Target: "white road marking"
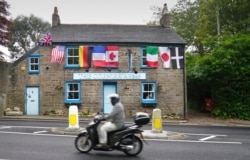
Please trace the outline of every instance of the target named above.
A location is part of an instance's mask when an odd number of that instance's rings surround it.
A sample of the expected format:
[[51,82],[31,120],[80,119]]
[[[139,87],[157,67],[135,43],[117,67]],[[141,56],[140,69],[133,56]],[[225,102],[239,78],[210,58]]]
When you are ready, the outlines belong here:
[[212,136],[210,135],[217,136],[222,136],[226,137],[228,135],[215,134],[203,134],[189,133],[183,133],[181,134],[188,135],[193,135],[206,136]]
[[[8,129],[12,127],[9,126],[1,126],[0,129]],[[1,160],[1,159],[0,158],[0,160]]]
[[213,135],[211,136],[206,137],[198,140],[203,141],[204,141],[217,137]]
[[35,131],[37,132],[32,132],[35,134],[46,133],[48,131]]
[[[146,139],[146,141],[153,141],[170,142],[179,142],[196,143],[202,143],[219,144],[242,144],[242,142],[233,142],[227,141],[229,142],[225,141],[203,141],[187,140],[176,140],[160,139]],[[76,138],[76,135],[64,135],[48,134],[37,134],[31,133],[15,132],[10,132],[0,131],[0,133],[11,134],[28,135],[37,136],[41,136],[58,137],[63,137]]]
[[242,142],[233,142],[227,141],[229,142],[225,141],[202,141],[188,140],[169,140],[165,139],[167,140],[161,139],[145,139],[148,141],[155,141],[170,142],[180,142],[195,143],[204,143],[219,144],[242,144]]
[[41,129],[46,128],[56,128],[54,127],[44,127],[30,126],[7,126],[5,127],[18,128],[43,128]]
[[58,137],[74,137],[75,139],[76,135],[75,136],[73,135],[64,135],[50,134],[38,134],[40,133],[36,134],[32,133],[18,132],[10,132],[0,131],[0,133],[11,134],[15,134],[19,135],[17,134],[22,135],[32,135],[37,136],[35,135],[39,136],[43,136]]
[[[178,140],[160,139],[145,139],[148,141],[152,141],[175,142],[181,142],[198,143],[206,143],[223,144],[242,144],[242,142],[238,142],[222,141],[206,141],[206,140],[221,136],[225,137],[228,135],[212,134],[202,134],[188,133],[184,133],[182,134],[189,135],[194,135],[205,136],[209,136],[204,138],[203,138],[199,140]],[[48,136],[53,137],[51,136],[58,137],[69,137],[74,138],[77,136],[75,135],[67,135],[49,134],[40,134],[48,131],[39,131],[31,133],[18,132],[14,132],[0,131],[0,133],[14,134],[27,135],[35,135],[44,136]],[[40,129],[49,128],[55,128],[53,127],[45,127],[27,126],[1,126],[0,129],[9,128],[42,128]]]

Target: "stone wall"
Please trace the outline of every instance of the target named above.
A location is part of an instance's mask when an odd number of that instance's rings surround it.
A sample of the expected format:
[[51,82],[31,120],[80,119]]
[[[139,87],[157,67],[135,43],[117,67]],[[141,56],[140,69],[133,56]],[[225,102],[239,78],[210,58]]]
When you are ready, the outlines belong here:
[[3,114],[3,112],[6,107],[6,102],[7,96],[6,98],[6,93],[8,89],[7,87],[8,85],[8,80],[9,76],[8,73],[8,69],[10,65],[11,64],[9,64],[5,62],[0,62],[0,116],[4,115]]
[[[56,86],[62,84],[63,88],[66,81],[73,81],[72,76],[74,72],[85,72],[85,69],[65,69],[64,64],[50,63],[50,55],[51,47],[40,47],[34,54],[42,54],[40,61],[40,74],[28,74],[27,68],[25,71],[21,71],[20,68],[28,65],[28,59],[25,59],[14,67],[15,76],[13,76],[11,88],[8,93],[8,104],[14,106],[20,107],[25,112],[25,90],[26,86],[38,86],[40,89],[40,115],[44,114],[47,111],[55,109],[62,110],[67,110],[64,103],[64,89],[59,90],[55,89]],[[175,113],[183,115],[184,101],[184,97],[183,70],[179,69],[166,69],[162,68],[162,64],[159,57],[159,69],[140,69],[140,48],[127,46],[125,47],[120,46],[119,55],[119,69],[112,69],[112,72],[129,72],[128,63],[128,57],[127,48],[130,48],[133,54],[133,66],[140,72],[147,72],[147,82],[156,82],[161,87],[158,93],[158,103],[156,107],[161,109],[163,114],[168,113]],[[125,107],[127,114],[145,110],[151,112],[153,108],[144,108],[140,102],[140,89],[141,81],[136,80],[132,81],[128,80],[124,80],[120,81],[116,81],[117,83],[118,94],[121,96],[121,100]],[[102,104],[102,89],[103,81],[81,81],[82,103],[79,109],[80,110],[93,113],[101,110]],[[98,69],[91,67],[88,72],[107,72],[107,69]],[[129,89],[124,89],[127,85]]]
[[7,88],[7,84],[6,86],[7,83],[8,73],[8,68],[9,64],[5,62],[0,62],[0,93],[6,92]]

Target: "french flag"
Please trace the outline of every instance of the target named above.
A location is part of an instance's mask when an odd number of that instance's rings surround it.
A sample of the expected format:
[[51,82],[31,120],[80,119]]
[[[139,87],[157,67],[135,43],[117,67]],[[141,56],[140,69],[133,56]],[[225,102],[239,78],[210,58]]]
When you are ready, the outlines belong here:
[[94,46],[92,51],[92,55],[93,65],[95,67],[106,67],[106,50],[105,46]]

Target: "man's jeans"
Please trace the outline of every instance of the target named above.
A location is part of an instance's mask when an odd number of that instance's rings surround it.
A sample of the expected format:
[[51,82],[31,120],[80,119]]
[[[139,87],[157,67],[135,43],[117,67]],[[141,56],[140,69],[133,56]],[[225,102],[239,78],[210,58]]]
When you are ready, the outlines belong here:
[[97,127],[99,139],[99,143],[104,144],[108,143],[107,142],[107,133],[113,131],[117,130],[117,127],[115,126],[116,125],[110,122],[106,122],[102,124],[99,124],[98,129]]

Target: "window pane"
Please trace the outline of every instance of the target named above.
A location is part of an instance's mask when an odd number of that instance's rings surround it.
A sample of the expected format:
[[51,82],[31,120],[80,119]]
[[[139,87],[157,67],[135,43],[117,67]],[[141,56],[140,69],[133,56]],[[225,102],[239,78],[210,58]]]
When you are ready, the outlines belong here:
[[78,48],[69,48],[68,51],[68,65],[72,65],[79,64],[79,52]]
[[154,87],[153,86],[155,85],[151,84],[144,84],[144,91],[153,91]]
[[142,104],[156,104],[157,102],[157,95],[156,90],[155,86],[156,88],[156,83],[152,82],[148,83],[142,83],[142,89],[141,93],[142,95],[141,100]]
[[142,61],[142,65],[146,65],[146,58],[143,58]]
[[75,57],[77,58],[74,58],[74,60],[73,64],[79,64],[79,57]]
[[30,57],[30,62],[29,63],[31,72],[32,71],[38,71],[39,69],[39,58],[35,57],[36,58],[33,57],[31,59]]
[[144,48],[142,48],[141,58],[142,64],[142,66],[146,66],[146,49]]
[[143,57],[146,57],[146,49],[143,49]]
[[31,58],[31,63],[34,63],[35,61],[35,59],[33,58]]
[[35,67],[36,69],[35,65],[31,65],[31,70],[36,70]]
[[68,84],[68,92],[67,96],[68,94],[68,99],[79,99],[79,85],[77,84]]
[[73,58],[69,57],[68,58],[68,64],[73,64]]
[[72,56],[73,54],[73,50],[72,49],[68,49],[68,56]]
[[154,99],[154,84],[143,84],[143,92],[142,90],[143,95],[143,99]]

